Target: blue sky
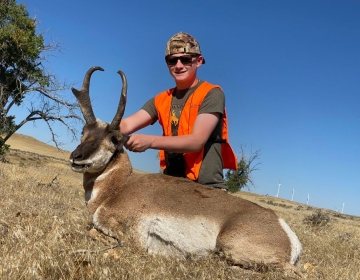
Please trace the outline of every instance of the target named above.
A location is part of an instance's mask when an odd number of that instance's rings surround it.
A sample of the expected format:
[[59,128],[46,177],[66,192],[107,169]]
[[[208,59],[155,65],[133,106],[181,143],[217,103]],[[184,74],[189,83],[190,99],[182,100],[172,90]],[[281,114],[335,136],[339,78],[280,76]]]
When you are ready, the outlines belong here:
[[[40,23],[37,32],[45,32],[45,40],[61,41],[62,51],[49,58],[50,67],[59,77],[80,87],[84,75],[88,68],[95,65],[102,66],[106,72],[96,72],[93,76],[90,92],[96,116],[105,121],[111,121],[116,110],[122,82],[116,72],[119,68],[126,73],[129,82],[128,99],[125,116],[135,113],[145,102],[156,94],[174,85],[164,62],[165,42],[174,34],[180,31],[188,32],[199,40],[206,63],[199,70],[199,78],[222,86],[226,96],[226,106],[229,117],[230,141],[236,152],[240,153],[240,145],[246,145],[245,151],[250,155],[251,151],[261,150],[259,170],[252,174],[256,186],[250,190],[260,194],[276,195],[279,182],[281,183],[279,197],[290,200],[294,189],[294,201],[306,203],[309,194],[309,205],[341,211],[344,203],[344,213],[360,216],[360,54],[360,1],[309,0],[295,1],[239,1],[185,0],[181,2],[159,0],[155,1],[56,1],[22,0],[32,17],[36,15]],[[156,150],[138,154],[130,153],[134,168],[158,173],[158,163],[155,157]],[[18,132],[29,135],[48,143],[52,137],[41,123],[29,123]],[[58,130],[65,149],[71,151],[78,143],[70,143],[66,131]],[[156,124],[143,130],[142,133],[161,134],[160,126]],[[27,109],[24,104],[17,113],[19,117]]]

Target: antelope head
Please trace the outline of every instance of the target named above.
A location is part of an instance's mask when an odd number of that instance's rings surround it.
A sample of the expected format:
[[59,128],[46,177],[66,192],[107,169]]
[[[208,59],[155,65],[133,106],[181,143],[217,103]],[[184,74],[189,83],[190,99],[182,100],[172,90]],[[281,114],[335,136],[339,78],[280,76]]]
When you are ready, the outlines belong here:
[[100,172],[105,169],[105,168],[115,154],[123,149],[123,145],[127,140],[128,137],[122,134],[119,126],[125,110],[127,90],[127,83],[125,74],[121,71],[116,72],[121,76],[122,82],[122,87],[120,100],[116,114],[111,123],[105,123],[95,117],[92,107],[89,94],[89,90],[91,75],[98,70],[105,71],[100,67],[96,66],[89,69],[85,75],[83,82],[82,88],[78,90],[72,87],[72,91],[78,102],[82,113],[85,120],[85,124],[82,131],[82,135],[80,143],[70,156],[71,167],[73,171],[84,173],[93,173]]

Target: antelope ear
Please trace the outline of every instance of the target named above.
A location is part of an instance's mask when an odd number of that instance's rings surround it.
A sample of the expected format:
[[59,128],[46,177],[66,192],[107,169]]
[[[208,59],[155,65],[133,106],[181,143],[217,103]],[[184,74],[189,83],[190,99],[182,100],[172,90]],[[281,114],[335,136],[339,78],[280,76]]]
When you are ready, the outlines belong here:
[[122,138],[120,142],[121,142],[122,145],[127,142],[130,137],[130,135],[122,134]]
[[119,140],[118,146],[118,150],[122,150],[124,145],[128,140],[130,137],[130,135],[128,135],[122,134],[121,138]]

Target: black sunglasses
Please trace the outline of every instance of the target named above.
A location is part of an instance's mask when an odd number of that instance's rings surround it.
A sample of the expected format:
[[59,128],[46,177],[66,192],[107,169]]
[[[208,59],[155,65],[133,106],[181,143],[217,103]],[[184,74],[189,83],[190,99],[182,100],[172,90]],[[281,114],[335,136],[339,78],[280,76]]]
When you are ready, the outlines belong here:
[[198,55],[186,55],[177,57],[174,56],[166,57],[166,61],[167,65],[172,66],[176,65],[179,59],[184,66],[188,66],[192,64],[193,63],[193,59],[194,57],[198,57]]

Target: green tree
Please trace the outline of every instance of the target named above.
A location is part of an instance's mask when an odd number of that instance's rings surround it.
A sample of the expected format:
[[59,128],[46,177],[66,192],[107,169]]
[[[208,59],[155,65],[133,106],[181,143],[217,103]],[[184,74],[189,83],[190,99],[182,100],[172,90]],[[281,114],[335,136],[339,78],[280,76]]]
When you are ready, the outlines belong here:
[[[5,142],[21,127],[28,122],[40,120],[45,121],[52,136],[52,140],[57,147],[60,144],[57,136],[53,129],[53,124],[57,122],[66,127],[75,140],[76,134],[75,123],[69,121],[80,120],[77,102],[72,102],[67,100],[59,93],[70,88],[70,85],[60,82],[56,75],[52,74],[45,65],[47,62],[47,56],[54,52],[59,52],[60,48],[58,43],[53,43],[45,44],[43,34],[37,34],[37,30],[38,23],[36,18],[32,19],[23,4],[17,4],[15,0],[0,0],[0,156],[4,155],[9,146]],[[28,115],[21,121],[15,123],[15,117],[11,112],[14,106],[24,105],[28,111]]]
[[226,183],[231,193],[234,193],[246,187],[254,186],[253,180],[251,176],[253,171],[258,170],[259,163],[254,162],[259,159],[260,155],[260,150],[255,151],[250,153],[250,157],[246,155],[244,149],[244,145],[239,148],[241,149],[240,160],[238,164],[238,168],[236,171],[232,170],[227,170],[225,177]]

